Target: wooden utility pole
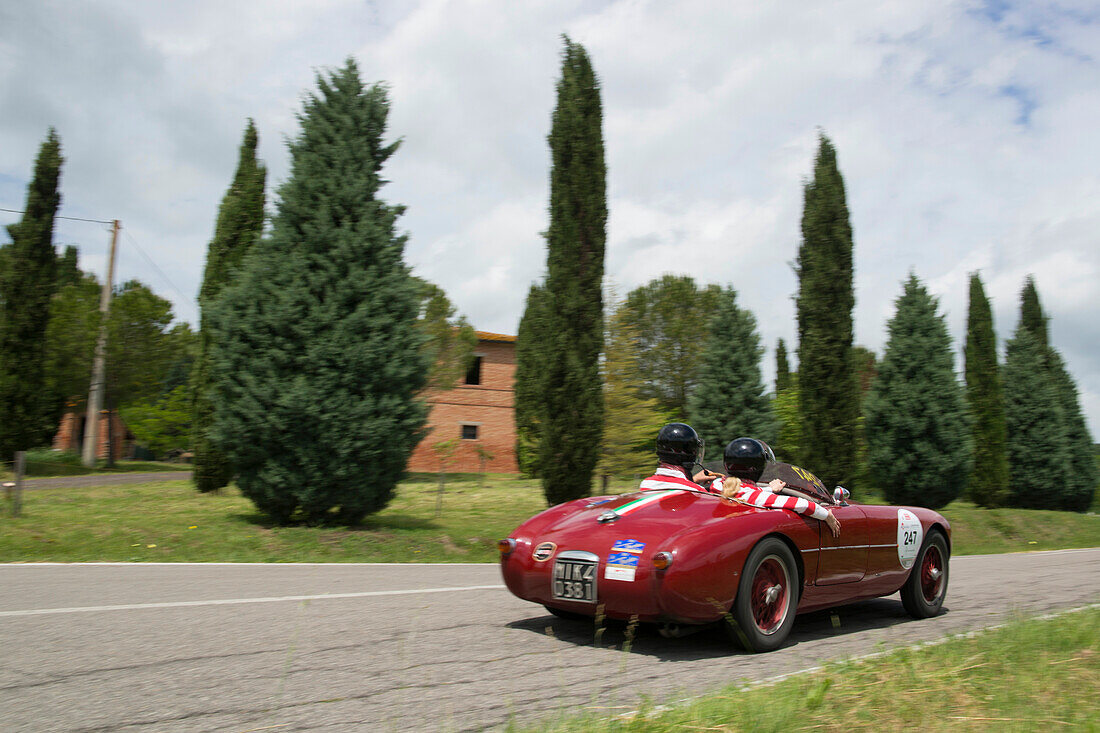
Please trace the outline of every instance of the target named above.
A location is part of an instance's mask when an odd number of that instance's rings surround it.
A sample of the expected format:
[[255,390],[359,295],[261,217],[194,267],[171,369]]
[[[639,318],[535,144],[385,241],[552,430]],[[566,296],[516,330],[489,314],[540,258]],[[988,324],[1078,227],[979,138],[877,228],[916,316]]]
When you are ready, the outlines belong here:
[[108,270],[101,294],[100,309],[101,323],[94,356],[92,377],[87,404],[82,451],[82,464],[87,467],[94,467],[97,452],[99,414],[103,405],[105,386],[105,370],[108,317],[112,293],[118,235],[121,228],[120,223],[116,218],[112,223]]

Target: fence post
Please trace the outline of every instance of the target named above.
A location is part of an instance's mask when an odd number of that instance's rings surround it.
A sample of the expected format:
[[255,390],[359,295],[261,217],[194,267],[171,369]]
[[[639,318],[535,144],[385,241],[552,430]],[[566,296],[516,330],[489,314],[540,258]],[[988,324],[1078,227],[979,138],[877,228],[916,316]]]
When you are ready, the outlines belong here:
[[26,450],[17,450],[15,453],[15,482],[11,499],[11,516],[18,516],[23,513],[23,473],[26,469]]

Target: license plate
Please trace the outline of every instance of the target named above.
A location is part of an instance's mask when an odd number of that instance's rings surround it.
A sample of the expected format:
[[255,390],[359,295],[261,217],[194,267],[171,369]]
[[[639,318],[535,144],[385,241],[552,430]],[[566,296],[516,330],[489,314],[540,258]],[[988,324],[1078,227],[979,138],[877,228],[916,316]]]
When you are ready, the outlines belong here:
[[556,600],[578,601],[592,603],[596,603],[596,575],[598,566],[596,562],[560,559],[555,562],[553,576],[553,592],[552,597]]

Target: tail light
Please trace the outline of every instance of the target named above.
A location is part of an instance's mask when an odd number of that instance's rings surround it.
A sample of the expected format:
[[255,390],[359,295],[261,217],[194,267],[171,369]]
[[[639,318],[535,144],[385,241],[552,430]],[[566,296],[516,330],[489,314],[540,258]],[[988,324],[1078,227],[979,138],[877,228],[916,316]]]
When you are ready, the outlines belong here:
[[655,569],[659,571],[662,571],[668,568],[673,562],[673,555],[669,552],[663,551],[655,554],[652,559],[652,563]]

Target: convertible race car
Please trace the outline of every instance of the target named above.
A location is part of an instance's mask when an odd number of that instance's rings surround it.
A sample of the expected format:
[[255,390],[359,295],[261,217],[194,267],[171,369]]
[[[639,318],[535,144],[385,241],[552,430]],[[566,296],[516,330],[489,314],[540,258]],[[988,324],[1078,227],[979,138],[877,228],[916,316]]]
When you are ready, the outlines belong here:
[[750,651],[769,651],[783,645],[797,614],[900,592],[905,609],[917,619],[938,614],[947,591],[951,535],[949,522],[931,509],[857,504],[839,486],[831,497],[817,481],[800,487],[841,520],[841,536],[834,537],[825,523],[784,509],[760,508],[710,493],[688,489],[641,490],[630,494],[579,499],[552,507],[525,522],[499,543],[503,578],[514,595],[545,606],[553,614],[569,618],[596,616],[660,624],[665,636],[679,636],[702,624],[721,622],[733,640]]

